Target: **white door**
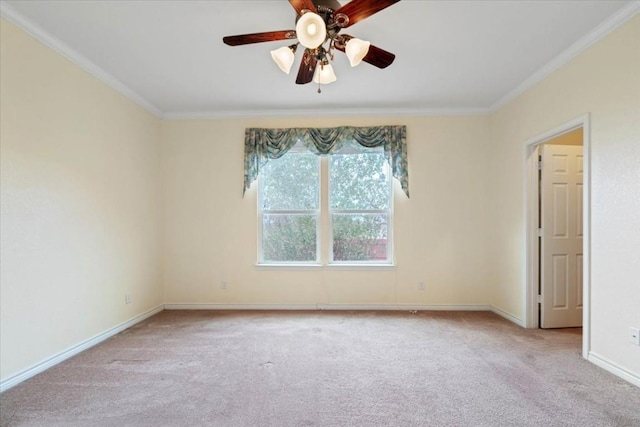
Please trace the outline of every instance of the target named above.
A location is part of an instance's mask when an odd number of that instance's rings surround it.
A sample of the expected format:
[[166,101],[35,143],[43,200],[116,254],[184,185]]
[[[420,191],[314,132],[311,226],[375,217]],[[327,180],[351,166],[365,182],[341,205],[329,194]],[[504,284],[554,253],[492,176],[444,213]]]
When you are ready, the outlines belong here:
[[582,278],[583,256],[583,210],[582,206],[583,184],[583,152],[581,146],[554,145],[548,144],[542,146],[541,199],[541,257],[540,262],[541,296],[540,327],[545,328],[578,327],[582,326],[583,288]]

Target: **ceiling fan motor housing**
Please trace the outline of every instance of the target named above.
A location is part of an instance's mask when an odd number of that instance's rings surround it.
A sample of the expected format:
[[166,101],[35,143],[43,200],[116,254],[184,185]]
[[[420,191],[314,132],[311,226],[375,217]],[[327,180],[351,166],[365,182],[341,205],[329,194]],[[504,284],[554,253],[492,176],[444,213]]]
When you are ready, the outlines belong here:
[[313,2],[316,7],[320,6],[324,6],[329,8],[333,10],[337,10],[341,7],[340,3],[336,0],[313,0]]

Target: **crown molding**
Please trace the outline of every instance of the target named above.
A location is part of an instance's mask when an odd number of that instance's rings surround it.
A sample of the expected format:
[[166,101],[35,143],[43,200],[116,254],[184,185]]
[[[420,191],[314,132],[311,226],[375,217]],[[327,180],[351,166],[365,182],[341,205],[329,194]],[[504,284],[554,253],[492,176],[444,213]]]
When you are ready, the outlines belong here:
[[633,1],[617,11],[588,34],[580,39],[537,71],[535,72],[514,89],[488,108],[489,113],[494,113],[501,108],[519,96],[551,74],[566,64],[575,57],[596,43],[621,26],[640,12],[640,1]]
[[6,19],[33,37],[58,53],[82,69],[120,93],[158,118],[162,117],[162,111],[116,78],[57,38],[53,36],[41,27],[18,12],[12,7],[4,2],[0,2],[0,16]]
[[218,119],[229,119],[297,117],[339,117],[362,116],[399,116],[408,117],[413,116],[417,117],[430,116],[457,116],[486,115],[490,114],[489,108],[441,108],[437,109],[429,108],[415,108],[411,109],[401,108],[388,108],[372,109],[354,108],[352,109],[279,109],[257,110],[239,110],[219,111],[197,112],[176,112],[163,114],[162,118],[168,120],[195,120]]

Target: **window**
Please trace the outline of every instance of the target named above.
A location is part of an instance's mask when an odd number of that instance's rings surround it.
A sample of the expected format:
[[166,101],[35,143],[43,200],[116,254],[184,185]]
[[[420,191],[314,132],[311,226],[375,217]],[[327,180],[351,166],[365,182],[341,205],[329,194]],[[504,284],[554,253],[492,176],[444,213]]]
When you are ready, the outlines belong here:
[[311,153],[301,145],[296,146],[279,158],[270,160],[261,170],[258,202],[259,206],[259,263],[267,264],[391,264],[392,184],[390,171],[382,148],[364,148],[354,144],[348,144],[345,148],[328,156],[319,156]]
[[295,263],[299,262],[314,263],[319,262],[318,227],[320,220],[320,157],[309,152],[293,149],[278,159],[271,160],[261,171],[259,204],[261,221],[261,245],[260,263]]

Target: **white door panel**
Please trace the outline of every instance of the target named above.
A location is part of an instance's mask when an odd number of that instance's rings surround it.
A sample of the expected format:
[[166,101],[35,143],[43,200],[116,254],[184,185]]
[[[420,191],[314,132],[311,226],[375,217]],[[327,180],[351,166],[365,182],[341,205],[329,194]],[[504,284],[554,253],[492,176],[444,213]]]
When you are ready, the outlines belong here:
[[541,176],[541,221],[542,227],[541,250],[541,315],[540,322],[542,328],[576,327],[582,325],[582,205],[583,159],[581,146],[543,145],[543,166]]

